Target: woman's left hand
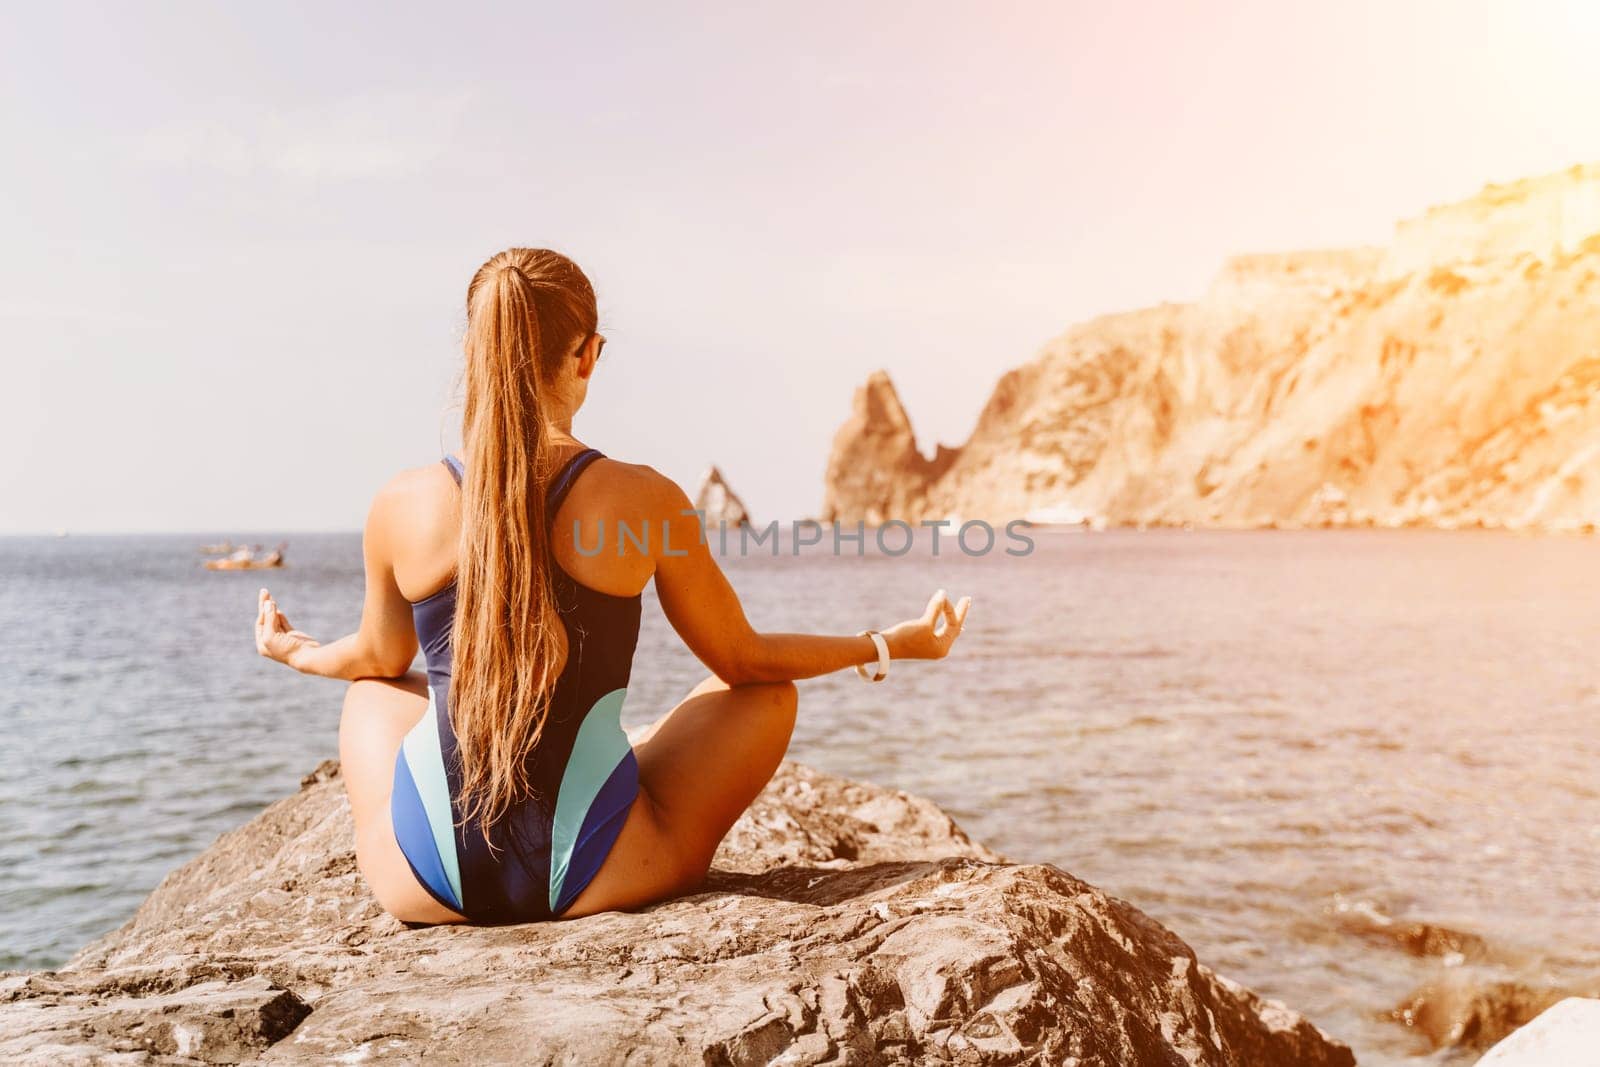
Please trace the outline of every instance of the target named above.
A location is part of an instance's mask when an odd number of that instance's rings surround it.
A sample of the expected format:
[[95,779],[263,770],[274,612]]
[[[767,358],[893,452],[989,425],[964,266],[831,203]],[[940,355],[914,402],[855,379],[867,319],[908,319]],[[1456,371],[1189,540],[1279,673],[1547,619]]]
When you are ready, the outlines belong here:
[[258,598],[258,613],[255,626],[256,647],[261,655],[297,669],[295,658],[307,651],[320,647],[320,643],[303,632],[293,629],[286,617],[278,609],[267,588],[261,588]]
[[887,643],[891,658],[935,660],[944,658],[960,635],[972,600],[970,596],[963,597],[960,602],[952,604],[945,590],[941,589],[932,596],[923,615],[919,618],[903,622],[881,632]]

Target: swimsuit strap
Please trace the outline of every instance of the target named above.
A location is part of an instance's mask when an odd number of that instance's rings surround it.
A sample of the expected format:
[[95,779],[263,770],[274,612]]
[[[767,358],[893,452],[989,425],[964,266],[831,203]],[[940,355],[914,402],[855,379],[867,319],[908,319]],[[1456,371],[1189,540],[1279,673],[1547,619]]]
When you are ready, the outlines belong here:
[[552,480],[550,489],[547,495],[546,513],[547,519],[553,519],[578,476],[592,462],[602,457],[602,453],[592,448],[587,448],[568,461]]
[[[574,456],[560,469],[552,480],[547,495],[546,514],[551,517],[558,510],[579,474],[593,461],[602,457],[602,453],[593,448],[587,448]],[[447,455],[441,461],[447,468],[459,487],[463,483],[464,465],[455,456]]]

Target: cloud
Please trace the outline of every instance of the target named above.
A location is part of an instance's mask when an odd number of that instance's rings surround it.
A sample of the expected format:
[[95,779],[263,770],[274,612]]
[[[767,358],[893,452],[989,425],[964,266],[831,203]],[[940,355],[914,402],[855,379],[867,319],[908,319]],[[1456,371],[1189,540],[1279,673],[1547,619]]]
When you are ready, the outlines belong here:
[[207,117],[170,122],[143,132],[135,141],[132,154],[138,162],[157,168],[210,168],[235,177],[265,174],[288,180],[314,182],[396,177],[419,172],[450,151],[471,99],[468,92],[439,95],[371,94],[347,98],[323,108],[261,113],[238,118]]

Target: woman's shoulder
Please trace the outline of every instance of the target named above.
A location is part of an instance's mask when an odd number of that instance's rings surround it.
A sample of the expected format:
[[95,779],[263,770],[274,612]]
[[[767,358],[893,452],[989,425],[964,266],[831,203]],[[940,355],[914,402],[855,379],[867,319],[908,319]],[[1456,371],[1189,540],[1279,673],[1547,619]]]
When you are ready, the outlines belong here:
[[374,505],[382,504],[388,508],[402,510],[420,504],[435,503],[445,492],[454,488],[454,477],[442,458],[425,465],[401,470],[389,478],[377,491],[374,498]]
[[368,514],[367,526],[368,532],[427,533],[452,518],[456,504],[457,492],[451,471],[442,461],[435,461],[427,465],[401,470],[389,478],[374,494]]
[[551,518],[553,550],[564,569],[581,583],[613,595],[632,596],[640,590],[653,573],[655,557],[669,536],[681,541],[687,536],[673,531],[682,524],[687,501],[680,488],[653,467],[603,457],[587,465]]
[[459,496],[451,472],[443,463],[436,461],[427,465],[400,471],[387,480],[373,496],[364,530],[364,552],[370,565],[386,566],[392,573],[402,595],[411,601],[436,589],[454,567],[459,516]]
[[688,497],[678,484],[648,464],[632,463],[603,455],[591,465],[597,476],[588,482],[595,492],[591,498],[597,503],[607,503],[613,506],[609,510],[632,513],[641,517],[660,518],[677,517],[689,504]]

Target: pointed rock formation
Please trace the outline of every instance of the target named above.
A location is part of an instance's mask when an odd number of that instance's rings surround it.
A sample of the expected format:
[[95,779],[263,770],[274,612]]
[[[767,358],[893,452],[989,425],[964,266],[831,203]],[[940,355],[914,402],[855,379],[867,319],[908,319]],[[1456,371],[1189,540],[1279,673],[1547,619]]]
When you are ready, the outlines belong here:
[[863,520],[872,526],[917,510],[925,488],[948,469],[956,454],[940,445],[933,461],[924,457],[918,448],[910,420],[886,371],[872,372],[866,383],[855,391],[850,418],[835,435],[826,473],[826,493],[821,516],[823,522],[851,523]]
[[826,489],[828,517],[983,518],[992,521],[1059,514],[1120,524],[1273,525],[1480,525],[1589,530],[1600,524],[1600,166],[1499,186],[1400,225],[1391,246],[1239,257],[1229,261],[1201,300],[1107,316],[1069,329],[1030,363],[1002,376],[967,444],[931,463],[918,455],[908,419],[884,376],[872,376],[834,442]]
[[750,524],[752,520],[742,500],[734,493],[717,466],[712,465],[702,475],[695,499],[695,508],[702,513],[704,523],[709,527],[715,527],[720,523],[730,529]]

